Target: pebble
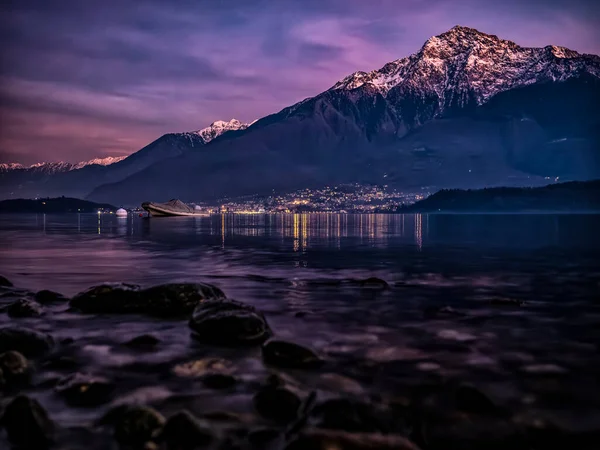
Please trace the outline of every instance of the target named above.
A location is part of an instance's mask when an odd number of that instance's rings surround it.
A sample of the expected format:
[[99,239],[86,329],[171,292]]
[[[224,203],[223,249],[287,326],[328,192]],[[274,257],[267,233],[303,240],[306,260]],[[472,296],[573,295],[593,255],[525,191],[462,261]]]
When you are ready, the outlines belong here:
[[0,353],[12,350],[17,351],[25,356],[30,357],[39,356],[49,351],[54,345],[54,341],[51,336],[28,328],[20,327],[5,327],[0,329]]
[[253,400],[255,409],[261,416],[279,423],[288,423],[296,417],[301,404],[300,398],[287,388],[267,386],[263,388],[255,395]]
[[165,441],[169,449],[193,449],[209,445],[215,438],[208,422],[198,419],[189,412],[185,410],[176,413],[167,420],[161,435],[161,439]]
[[88,374],[76,373],[68,376],[60,380],[55,388],[56,392],[64,398],[67,403],[72,406],[83,407],[92,407],[101,405],[110,401],[115,387],[113,383],[102,377],[96,377]]
[[39,316],[43,315],[44,311],[43,307],[36,302],[31,300],[22,298],[17,300],[7,307],[7,313],[10,317],[17,318],[39,317]]
[[324,363],[313,350],[295,343],[274,339],[270,339],[261,347],[263,360],[266,364],[284,368],[310,369],[318,367]]

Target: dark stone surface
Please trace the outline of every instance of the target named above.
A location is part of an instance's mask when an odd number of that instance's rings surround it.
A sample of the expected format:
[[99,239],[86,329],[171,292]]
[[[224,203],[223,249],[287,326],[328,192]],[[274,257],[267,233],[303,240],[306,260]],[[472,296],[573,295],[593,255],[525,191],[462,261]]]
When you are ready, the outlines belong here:
[[50,350],[54,346],[54,341],[51,336],[31,329],[20,327],[5,327],[0,329],[0,352],[4,352],[12,350],[17,351],[28,357],[33,357],[41,355]]
[[7,405],[2,418],[2,424],[6,430],[9,441],[17,448],[26,449],[44,449],[49,447],[54,440],[55,430],[55,426],[45,410],[36,400],[25,396],[18,396]]
[[101,423],[114,425],[114,437],[120,444],[132,446],[140,446],[149,441],[157,437],[165,424],[165,418],[153,408],[142,406],[119,406],[108,412],[101,421]]
[[15,384],[19,384],[27,381],[31,372],[31,368],[28,361],[21,353],[14,351],[10,351],[0,354],[0,370],[3,375],[6,384],[10,386]]
[[0,275],[0,286],[8,287],[12,287],[13,285],[8,279],[3,276]]
[[271,336],[272,332],[263,315],[253,307],[242,303],[230,300],[223,301],[204,301],[195,310],[189,322],[190,328],[194,331],[193,337],[198,340],[210,344],[230,346],[257,345],[261,344]]
[[84,313],[102,313],[123,314],[132,313],[164,317],[171,316],[179,316],[191,313],[196,306],[204,300],[213,299],[221,299],[225,297],[222,291],[214,286],[202,283],[181,283],[179,284],[168,284],[156,286],[143,290],[138,285],[124,284],[107,284],[93,287],[75,296],[70,302],[70,306]]
[[300,398],[295,394],[289,390],[283,387],[276,387],[268,386],[261,389],[254,397],[254,407],[261,416],[279,423],[288,423],[295,419],[301,404]]
[[290,368],[312,369],[320,366],[323,362],[312,349],[294,343],[275,339],[271,339],[262,345],[262,354],[264,362],[267,364],[279,367]]
[[417,446],[405,437],[398,435],[387,435],[364,433],[355,433],[327,430],[308,430],[302,433],[285,447],[285,450],[330,450],[334,449],[347,450],[420,450]]
[[10,317],[17,318],[38,317],[43,315],[44,311],[43,307],[36,302],[28,299],[19,299],[14,302],[7,307],[7,312]]
[[37,292],[34,296],[34,298],[37,302],[41,304],[45,304],[62,302],[66,302],[70,299],[59,293],[53,291],[47,290],[42,290]]
[[56,392],[65,399],[70,406],[87,407],[92,407],[104,404],[111,400],[112,394],[116,386],[106,378],[93,376],[86,374],[76,373],[68,376],[60,380],[55,388]]
[[212,389],[227,389],[233,387],[237,383],[237,379],[233,376],[228,374],[220,373],[210,373],[201,377],[201,381],[203,384],[205,386]]
[[331,399],[317,405],[311,413],[311,420],[317,427],[322,428],[340,430],[351,432],[363,432],[372,433],[376,432],[389,433],[403,429],[403,423],[400,417],[398,417],[389,409],[384,406],[345,398]]
[[189,412],[185,410],[174,414],[167,421],[161,435],[161,440],[165,441],[169,449],[179,449],[184,450],[208,446],[215,438],[214,434],[208,422],[198,419]]
[[150,334],[145,334],[136,337],[124,343],[123,345],[132,349],[143,351],[154,351],[160,342],[158,338]]

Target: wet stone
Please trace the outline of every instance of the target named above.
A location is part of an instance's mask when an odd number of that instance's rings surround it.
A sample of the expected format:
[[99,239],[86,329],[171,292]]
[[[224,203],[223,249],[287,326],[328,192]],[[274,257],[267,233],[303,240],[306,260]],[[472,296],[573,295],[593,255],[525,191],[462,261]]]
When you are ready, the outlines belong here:
[[492,400],[474,386],[463,385],[458,387],[455,393],[455,404],[457,409],[466,412],[480,414],[497,414],[499,410]]
[[124,343],[123,345],[132,349],[143,351],[153,351],[157,346],[160,342],[160,340],[154,336],[150,334],[145,334],[136,337]]
[[104,313],[123,314],[133,313],[164,317],[180,316],[191,313],[197,305],[206,300],[219,299],[224,299],[225,295],[220,289],[213,285],[202,283],[180,283],[178,284],[168,284],[156,286],[143,290],[138,285],[122,284],[113,285],[107,284],[93,287],[75,296],[70,302],[70,306],[85,313]]
[[302,433],[285,447],[285,450],[331,450],[335,449],[354,450],[420,450],[417,446],[405,437],[398,435],[386,435],[366,433],[355,433],[327,430],[308,430]]
[[56,392],[65,399],[66,403],[72,406],[87,407],[92,407],[101,405],[106,403],[110,400],[115,387],[113,383],[106,379],[101,377],[95,377],[87,374],[75,373],[64,378],[59,381],[55,388]]
[[217,373],[229,373],[232,369],[232,363],[226,360],[217,358],[206,358],[176,365],[173,369],[174,374],[181,377],[201,377],[208,374]]
[[77,367],[78,365],[77,361],[73,358],[68,356],[56,356],[44,362],[43,366],[45,369],[56,370],[71,370]]
[[38,317],[43,315],[44,311],[43,307],[36,302],[28,299],[19,299],[7,307],[7,313],[10,317],[17,318]]
[[268,386],[263,388],[255,395],[253,400],[255,409],[261,416],[274,421],[282,423],[288,423],[296,418],[299,409],[301,405],[301,401],[298,396],[286,388],[280,387],[274,387]]
[[55,426],[45,410],[37,401],[26,396],[18,396],[7,405],[2,418],[2,424],[6,431],[9,440],[16,448],[29,449],[46,449],[54,442]]
[[161,440],[165,441],[168,449],[178,449],[185,450],[208,446],[215,438],[208,423],[195,417],[190,412],[183,410],[168,418],[161,435]]
[[13,285],[8,279],[3,276],[0,275],[0,286],[7,287],[12,287]]
[[247,439],[250,444],[253,448],[262,449],[269,444],[280,437],[280,431],[274,428],[263,428],[261,429],[253,430],[248,434]]
[[66,303],[69,299],[63,295],[59,293],[53,291],[47,290],[42,290],[38,292],[34,295],[34,300],[41,304],[60,303]]
[[16,351],[28,357],[35,357],[47,352],[53,347],[54,342],[51,336],[34,330],[22,327],[5,327],[0,329],[0,353],[12,350]]
[[343,399],[331,399],[317,405],[313,410],[311,414],[312,421],[318,428],[322,428],[340,430],[352,432],[375,432],[388,433],[398,430],[403,429],[403,423],[398,422],[399,418],[395,417],[392,411],[384,406],[366,403],[360,401],[342,398]]
[[231,375],[222,373],[210,373],[205,375],[200,378],[204,386],[211,389],[228,389],[234,386],[237,382],[236,378]]
[[525,302],[519,299],[507,298],[497,297],[499,298],[494,298],[489,301],[490,305],[513,307],[520,307],[525,305]]
[[108,412],[103,419],[102,423],[112,423],[114,426],[114,438],[121,444],[133,446],[140,446],[158,436],[165,423],[165,418],[153,408],[141,406],[120,406]]
[[390,289],[389,284],[384,280],[376,277],[371,277],[366,279],[358,281],[361,288],[366,289],[381,290],[385,290]]
[[294,343],[273,339],[266,342],[262,347],[262,354],[264,362],[269,365],[286,368],[310,369],[318,367],[322,365],[323,361],[317,356],[315,352],[310,349]]
[[242,303],[230,300],[203,302],[195,309],[188,325],[193,331],[192,337],[204,343],[216,345],[231,346],[259,345],[271,336],[272,332],[263,315],[253,307]]
[[2,371],[5,382],[9,385],[19,384],[27,381],[29,377],[31,369],[27,360],[21,353],[14,351],[9,351],[4,353],[0,354],[0,370]]

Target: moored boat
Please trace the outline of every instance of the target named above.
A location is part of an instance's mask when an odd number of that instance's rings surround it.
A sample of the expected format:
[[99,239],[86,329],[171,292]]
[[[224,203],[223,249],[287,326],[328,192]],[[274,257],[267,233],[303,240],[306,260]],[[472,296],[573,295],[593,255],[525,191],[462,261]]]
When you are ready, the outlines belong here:
[[164,203],[145,202],[140,206],[152,216],[208,216],[209,214],[196,207],[192,207],[177,199],[173,199]]

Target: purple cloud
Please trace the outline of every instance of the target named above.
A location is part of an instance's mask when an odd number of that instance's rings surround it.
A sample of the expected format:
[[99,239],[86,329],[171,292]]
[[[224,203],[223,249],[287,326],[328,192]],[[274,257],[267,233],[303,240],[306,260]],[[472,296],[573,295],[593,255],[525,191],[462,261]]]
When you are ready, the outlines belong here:
[[98,156],[129,154],[166,132],[199,129],[218,119],[254,120],[326,89],[351,72],[379,68],[387,62],[416,52],[427,38],[462,23],[528,46],[561,45],[583,52],[600,54],[600,6],[594,1],[520,1],[431,0],[426,2],[417,0],[258,0],[254,2],[193,0],[123,2],[118,0],[100,2],[24,0],[4,2],[0,8],[0,38],[4,44],[0,53],[0,159],[31,163],[40,160],[61,160],[76,161]]

